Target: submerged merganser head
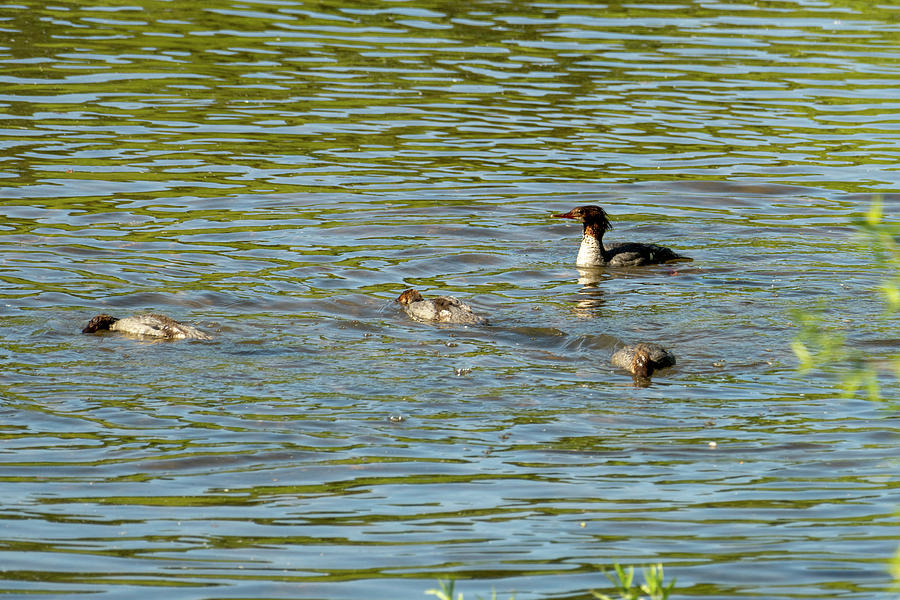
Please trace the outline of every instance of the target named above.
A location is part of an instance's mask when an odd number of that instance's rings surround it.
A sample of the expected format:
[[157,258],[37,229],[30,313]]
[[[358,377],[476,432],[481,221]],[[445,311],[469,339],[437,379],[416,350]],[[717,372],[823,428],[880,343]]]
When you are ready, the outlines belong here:
[[86,326],[82,329],[82,333],[89,334],[104,330],[110,330],[111,326],[116,323],[119,319],[106,314],[101,314],[92,318]]
[[654,244],[628,242],[605,245],[603,239],[604,233],[613,229],[608,216],[603,208],[592,204],[575,208],[566,213],[554,215],[552,217],[580,220],[583,224],[583,236],[576,261],[577,267],[629,267],[664,263],[672,261],[692,259],[680,255],[668,248]]

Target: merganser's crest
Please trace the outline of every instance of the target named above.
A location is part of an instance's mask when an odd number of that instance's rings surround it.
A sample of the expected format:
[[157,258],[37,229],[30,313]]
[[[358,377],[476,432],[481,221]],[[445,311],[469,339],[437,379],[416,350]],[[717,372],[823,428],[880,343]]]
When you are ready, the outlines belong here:
[[575,208],[567,213],[553,215],[553,217],[581,220],[583,224],[583,237],[576,260],[576,266],[583,267],[629,267],[664,263],[674,261],[693,260],[676,253],[670,249],[656,244],[632,243],[619,243],[604,245],[603,240],[604,233],[613,229],[606,212],[599,206],[588,205]]

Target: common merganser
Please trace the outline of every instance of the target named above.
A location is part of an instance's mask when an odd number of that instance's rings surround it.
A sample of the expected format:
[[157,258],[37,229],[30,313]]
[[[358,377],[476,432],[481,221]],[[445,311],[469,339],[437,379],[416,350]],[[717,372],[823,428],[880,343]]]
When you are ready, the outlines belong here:
[[401,304],[407,314],[414,319],[422,321],[456,324],[473,325],[486,324],[487,320],[473,313],[471,307],[454,297],[443,296],[432,299],[425,299],[416,289],[407,289],[395,300]]
[[635,381],[642,380],[647,380],[653,375],[654,371],[675,365],[675,355],[658,344],[652,343],[639,343],[637,344],[623,347],[614,353],[611,358],[611,363],[628,371],[634,375]]
[[663,263],[680,260],[693,260],[680,255],[668,248],[654,244],[630,242],[603,245],[603,234],[613,228],[604,209],[598,206],[590,205],[575,208],[567,213],[554,215],[552,217],[582,220],[583,224],[583,236],[576,261],[577,267],[629,267]]
[[104,314],[93,317],[81,333],[93,333],[104,330],[116,331],[131,335],[152,337],[168,339],[192,339],[207,340],[211,339],[209,335],[192,326],[181,324],[167,316],[156,314],[142,314],[120,319]]

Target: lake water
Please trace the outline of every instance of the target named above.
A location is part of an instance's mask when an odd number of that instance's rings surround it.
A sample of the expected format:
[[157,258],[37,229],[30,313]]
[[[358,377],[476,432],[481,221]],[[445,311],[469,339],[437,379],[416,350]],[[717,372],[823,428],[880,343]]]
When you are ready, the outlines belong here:
[[[589,589],[609,589],[603,569],[660,562],[677,582],[673,599],[893,599],[886,564],[900,542],[897,405],[842,395],[838,376],[799,372],[790,345],[797,332],[793,310],[822,310],[825,323],[877,362],[897,353],[897,322],[874,291],[887,274],[851,225],[879,195],[891,221],[900,202],[900,8],[836,0],[640,3],[254,1],[73,3],[10,3],[0,9],[0,354],[0,593],[32,597],[378,599],[423,598],[438,578],[455,577],[466,597],[585,598]],[[602,204],[615,222],[607,239],[662,242],[695,261],[640,269],[578,273],[573,264],[582,229],[550,215],[584,204]],[[215,338],[211,342],[156,342],[79,331],[100,312],[124,316],[148,309],[197,325]],[[492,321],[487,327],[433,326],[410,321],[392,300],[407,287],[461,296]],[[664,343],[679,361],[642,389],[608,362],[615,348],[639,340]],[[884,378],[882,394],[897,398],[896,380]]]

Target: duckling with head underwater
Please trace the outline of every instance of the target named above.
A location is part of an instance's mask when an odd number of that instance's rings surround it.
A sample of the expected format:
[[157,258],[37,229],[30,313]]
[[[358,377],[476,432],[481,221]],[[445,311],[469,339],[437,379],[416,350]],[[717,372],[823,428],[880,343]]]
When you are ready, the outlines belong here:
[[192,326],[182,324],[167,316],[156,314],[141,314],[120,319],[106,314],[102,314],[92,318],[81,333],[93,333],[106,330],[119,332],[130,335],[150,337],[173,340],[178,339],[190,339],[207,340],[211,339],[209,335]]
[[656,370],[670,367],[676,364],[675,356],[659,344],[642,342],[632,345],[626,346],[616,351],[611,358],[611,363],[615,366],[623,368],[633,375],[636,385],[649,383],[650,378]]

